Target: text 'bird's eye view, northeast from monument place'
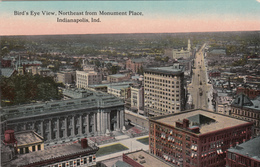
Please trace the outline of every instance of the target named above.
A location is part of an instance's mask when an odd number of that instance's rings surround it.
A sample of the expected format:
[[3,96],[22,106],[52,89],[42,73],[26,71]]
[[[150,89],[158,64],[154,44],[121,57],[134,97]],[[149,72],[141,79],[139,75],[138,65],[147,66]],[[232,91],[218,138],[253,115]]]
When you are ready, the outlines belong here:
[[0,98],[1,167],[8,167],[214,167],[260,167],[260,0],[221,0],[217,1],[195,0],[151,1],[6,1],[0,2]]

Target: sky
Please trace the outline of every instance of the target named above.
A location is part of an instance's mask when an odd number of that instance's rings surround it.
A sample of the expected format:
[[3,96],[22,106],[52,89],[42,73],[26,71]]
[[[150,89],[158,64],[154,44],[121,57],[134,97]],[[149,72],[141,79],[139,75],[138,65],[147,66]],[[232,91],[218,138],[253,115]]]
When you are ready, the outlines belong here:
[[[169,1],[166,1],[4,1],[0,2],[0,36],[17,35],[41,35],[64,34],[84,34],[129,33],[167,33],[190,32],[203,32],[226,31],[260,31],[260,0],[175,0]],[[128,16],[106,16],[102,15],[90,16],[89,15],[73,16],[58,15],[58,11],[69,12],[67,11],[78,12],[97,12],[99,15],[99,11],[116,12],[127,12]],[[57,18],[62,19],[88,19],[90,22],[57,22]],[[56,15],[50,16],[43,15],[41,11],[55,12]],[[142,12],[142,15],[129,15],[129,11]],[[39,12],[38,16],[32,16],[30,11]],[[91,18],[98,19],[99,17],[100,22],[91,22]],[[24,15],[18,15],[17,12],[24,13]]]

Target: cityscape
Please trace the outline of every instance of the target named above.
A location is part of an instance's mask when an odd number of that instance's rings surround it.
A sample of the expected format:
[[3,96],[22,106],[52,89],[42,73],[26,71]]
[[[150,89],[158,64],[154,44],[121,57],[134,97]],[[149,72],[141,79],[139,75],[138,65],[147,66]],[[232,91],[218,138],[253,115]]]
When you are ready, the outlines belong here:
[[156,33],[108,34],[0,36],[1,56],[0,63],[1,113],[1,166],[6,167],[18,166],[25,167],[43,166],[54,167],[94,166],[99,167],[156,167],[160,166],[189,167],[260,167],[260,42],[260,31],[229,31],[225,32]]

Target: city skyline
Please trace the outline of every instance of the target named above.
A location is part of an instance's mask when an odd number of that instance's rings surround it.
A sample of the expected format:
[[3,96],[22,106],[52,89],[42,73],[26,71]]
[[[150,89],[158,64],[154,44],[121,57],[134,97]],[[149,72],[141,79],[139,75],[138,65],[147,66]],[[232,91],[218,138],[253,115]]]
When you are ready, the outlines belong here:
[[[168,33],[191,32],[205,32],[228,31],[258,31],[260,26],[260,3],[256,0],[244,1],[246,0],[235,1],[231,0],[225,1],[200,1],[196,0],[194,1],[113,1],[81,1],[75,2],[43,1],[39,2],[33,1],[23,1],[15,2],[5,1],[0,3],[1,16],[0,35],[6,36],[11,35],[46,35],[69,34],[104,34],[127,33]],[[66,18],[80,19],[84,18],[89,19],[90,23],[69,23],[57,22],[57,18],[63,19]],[[67,16],[58,14],[59,11],[70,12],[97,12],[97,15],[91,15]],[[99,15],[99,11],[112,12],[127,12],[127,15],[117,16]],[[56,12],[54,16],[43,16],[42,11]],[[129,15],[129,11],[142,12],[142,16],[138,15]],[[29,15],[15,15],[15,11],[21,12],[26,11]],[[40,16],[32,16],[30,11],[40,12]],[[100,18],[100,22],[91,22],[91,18]]]

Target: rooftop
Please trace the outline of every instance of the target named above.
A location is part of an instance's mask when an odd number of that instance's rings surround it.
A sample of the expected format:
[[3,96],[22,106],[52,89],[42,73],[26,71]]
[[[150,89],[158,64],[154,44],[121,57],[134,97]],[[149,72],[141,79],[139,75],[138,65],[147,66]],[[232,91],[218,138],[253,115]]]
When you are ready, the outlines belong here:
[[43,137],[42,137],[33,131],[20,131],[22,132],[17,132],[15,133],[15,137],[17,141],[17,145],[19,146],[26,145],[34,143],[39,143],[44,142],[44,141]]
[[[142,150],[138,150],[138,151],[127,153],[125,155],[136,161],[140,164],[145,167],[150,167],[154,166],[158,167],[163,166],[173,166],[173,164],[168,163],[163,160],[159,158],[154,156],[155,155],[150,154],[147,152]],[[140,161],[142,161],[145,163],[140,163]]]
[[249,123],[246,121],[241,120],[228,116],[219,114],[204,110],[198,109],[196,110],[191,110],[179,113],[166,115],[164,116],[160,116],[152,118],[150,118],[150,120],[154,120],[160,123],[176,127],[176,122],[181,122],[184,118],[188,119],[190,122],[189,128],[195,125],[198,125],[200,129],[200,134],[203,134],[219,130],[226,128],[233,127],[242,124]]
[[83,109],[88,109],[103,108],[119,106],[123,106],[124,102],[120,99],[106,93],[95,91],[89,90],[85,90],[89,96],[88,96],[81,98],[62,100],[43,102],[29,104],[13,106],[4,107],[2,108],[4,115],[5,113],[5,118],[10,119],[14,119],[24,117],[31,117],[44,114],[53,113],[64,113],[68,111],[78,110]]
[[114,75],[109,75],[109,77],[117,78],[126,77],[126,75],[122,74],[112,74]]
[[260,148],[260,136],[258,137],[257,137],[246,142],[236,146],[228,149],[229,152],[237,153],[242,155],[245,156],[251,157],[253,159],[260,161],[260,149],[256,149],[256,148]]
[[173,65],[175,66],[163,67],[153,67],[147,68],[143,71],[148,72],[150,72],[162,74],[170,74],[179,75],[183,73],[184,72],[184,68],[183,67],[185,66],[179,65]]
[[71,157],[72,156],[79,156],[86,153],[93,152],[95,152],[94,153],[98,151],[98,147],[96,146],[92,143],[88,142],[88,147],[83,149],[80,142],[75,142],[73,143],[64,144],[59,146],[49,148],[44,150],[32,152],[30,153],[18,155],[18,158],[11,161],[11,164],[16,165],[23,165],[35,163],[48,160],[55,160],[55,158],[64,158],[67,156]]

